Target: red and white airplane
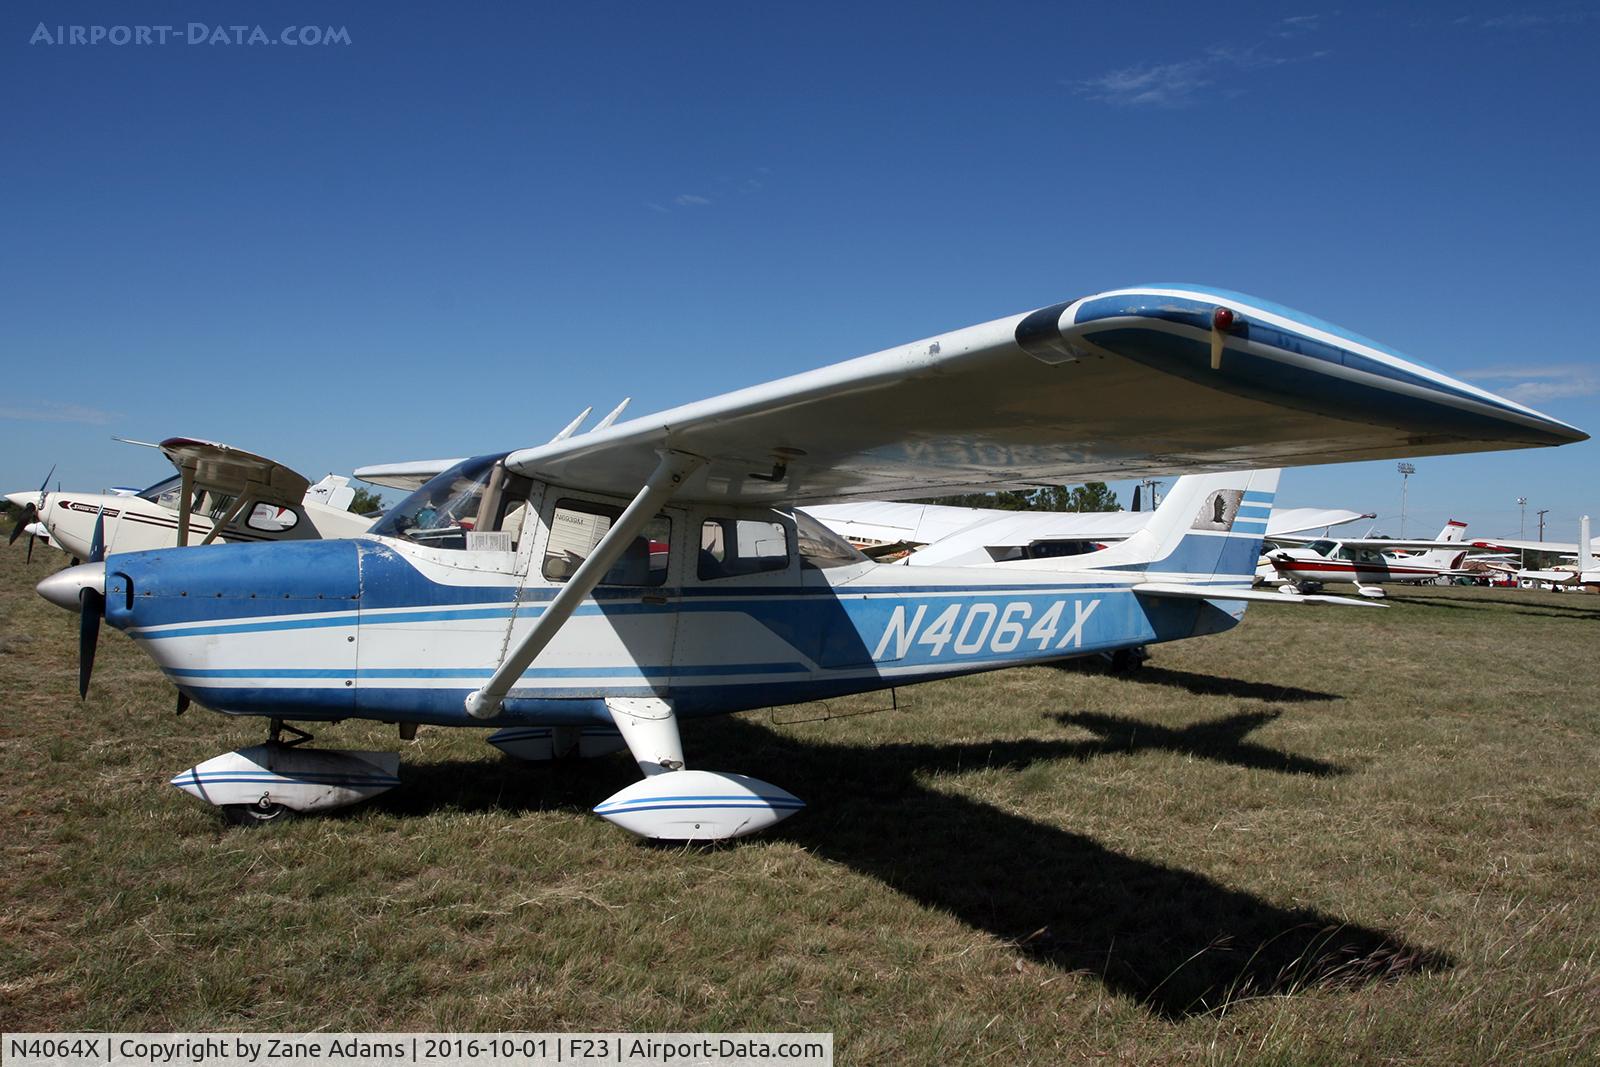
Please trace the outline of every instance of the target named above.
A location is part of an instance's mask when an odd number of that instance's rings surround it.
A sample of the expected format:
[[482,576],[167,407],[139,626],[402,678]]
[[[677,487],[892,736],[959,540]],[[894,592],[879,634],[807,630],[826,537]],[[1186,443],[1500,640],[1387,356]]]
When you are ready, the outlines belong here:
[[1309,541],[1301,547],[1276,547],[1266,552],[1266,559],[1283,582],[1282,591],[1289,593],[1313,592],[1326,581],[1349,581],[1356,584],[1360,595],[1376,598],[1385,596],[1381,585],[1401,583],[1414,584],[1466,573],[1458,569],[1467,553],[1463,541],[1468,524],[1450,519],[1434,541],[1376,538]]

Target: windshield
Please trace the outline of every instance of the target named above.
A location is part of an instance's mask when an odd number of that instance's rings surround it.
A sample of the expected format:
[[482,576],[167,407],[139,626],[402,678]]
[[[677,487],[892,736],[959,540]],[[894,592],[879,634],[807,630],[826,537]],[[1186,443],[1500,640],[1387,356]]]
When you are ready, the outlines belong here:
[[869,562],[868,558],[843,538],[802,510],[796,509],[793,513],[798,536],[798,548],[802,566],[822,569]]
[[468,534],[477,527],[480,508],[485,493],[504,453],[472,458],[442,472],[426,483],[385,515],[370,531],[374,534],[405,539],[432,547],[464,549],[468,547]]
[[176,474],[158,482],[137,494],[139,498],[153,502],[176,511],[179,506],[178,498],[181,491],[181,476]]

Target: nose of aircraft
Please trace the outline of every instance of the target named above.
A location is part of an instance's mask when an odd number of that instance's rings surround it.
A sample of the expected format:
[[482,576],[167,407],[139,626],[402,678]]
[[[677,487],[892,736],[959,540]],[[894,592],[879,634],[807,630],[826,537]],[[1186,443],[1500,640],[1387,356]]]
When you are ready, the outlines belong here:
[[81,594],[84,589],[91,589],[104,596],[106,567],[104,563],[87,563],[60,570],[37,583],[36,591],[46,600],[67,610],[76,611],[81,610]]

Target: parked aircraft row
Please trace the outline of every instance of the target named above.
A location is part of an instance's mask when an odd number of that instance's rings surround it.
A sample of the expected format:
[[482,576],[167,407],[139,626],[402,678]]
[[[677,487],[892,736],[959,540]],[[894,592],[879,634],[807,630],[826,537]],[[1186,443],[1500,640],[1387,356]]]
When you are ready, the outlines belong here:
[[[687,768],[679,723],[707,716],[1196,637],[1234,627],[1251,601],[1372,606],[1359,600],[1252,589],[1282,465],[1564,445],[1585,433],[1318,320],[1243,295],[1193,285],[1120,289],[1001,319],[659,413],[447,465],[407,464],[421,484],[368,531],[349,537],[106,553],[109,504],[97,512],[83,559],[39,583],[48,600],[81,611],[80,662],[86,684],[101,621],[124,631],[188,699],[223,713],[268,719],[269,742],[201,763],[173,783],[245,820],[347,804],[398,784],[396,755],[306,748],[300,724],[356,718],[415,725],[495,727],[527,756],[582,756],[625,745],[645,777],[596,806],[599,815],[648,838],[709,839],[752,833],[804,806],[791,792],[738,774]],[[878,566],[802,509],[813,505],[1151,476],[1188,473],[1142,526],[1100,551],[957,566]],[[283,494],[268,500],[257,480],[215,509],[207,536],[225,540],[260,502],[293,509]],[[179,483],[177,542],[196,524],[198,469]]]

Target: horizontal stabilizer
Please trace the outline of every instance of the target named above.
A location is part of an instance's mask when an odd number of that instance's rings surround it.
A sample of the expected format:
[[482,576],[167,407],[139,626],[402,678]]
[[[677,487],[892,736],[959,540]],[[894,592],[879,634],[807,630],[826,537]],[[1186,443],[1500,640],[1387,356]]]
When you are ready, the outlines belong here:
[[1308,603],[1363,607],[1384,607],[1370,602],[1344,597],[1321,595],[1299,595],[1237,587],[1174,583],[1143,583],[1133,587],[1132,591],[1138,595],[1182,599],[1249,601],[1273,603]]

